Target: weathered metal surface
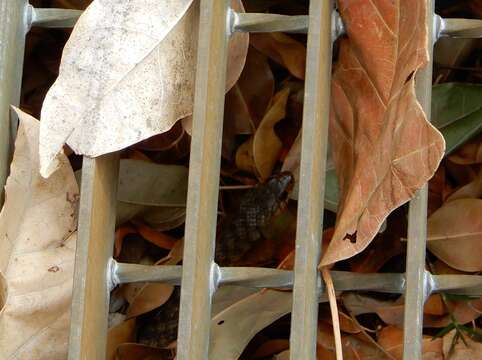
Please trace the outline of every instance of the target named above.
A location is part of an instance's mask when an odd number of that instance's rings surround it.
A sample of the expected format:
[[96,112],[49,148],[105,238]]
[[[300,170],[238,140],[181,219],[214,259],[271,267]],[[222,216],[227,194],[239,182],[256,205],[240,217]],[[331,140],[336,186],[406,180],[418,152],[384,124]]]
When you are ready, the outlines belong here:
[[10,106],[19,104],[24,55],[25,37],[28,28],[27,17],[27,12],[28,0],[4,0],[0,2],[0,185],[1,189],[0,194],[0,204],[3,204],[4,197],[3,190],[9,170],[9,166],[12,154],[12,149],[17,126],[18,119],[11,111]]
[[308,27],[309,17],[305,15],[293,16],[258,13],[239,13],[233,12],[233,18],[232,29],[236,32],[250,32],[254,33],[271,32],[303,33],[307,33]]
[[[422,359],[423,306],[430,292],[429,284],[425,269],[427,222],[428,188],[426,184],[416,195],[410,203],[409,212],[407,242],[407,253],[406,270],[407,286],[405,294],[404,333],[404,360],[410,360]],[[427,0],[427,7],[428,11],[427,18],[429,62],[417,75],[416,86],[417,97],[429,121],[431,117],[431,104],[433,61],[433,47],[434,29],[433,25],[434,13],[434,0]]]
[[212,296],[215,289],[214,268],[214,254],[217,214],[221,148],[227,59],[228,27],[228,1],[210,0],[200,0],[200,17],[195,97],[194,102],[192,140],[191,148],[183,261],[183,269],[177,353],[177,359],[182,360],[206,359],[208,354]]
[[28,10],[29,14],[29,24],[32,26],[44,27],[49,28],[66,28],[73,27],[83,11],[81,10],[60,9],[54,8],[35,8],[30,5]]
[[333,4],[331,0],[310,0],[310,15],[307,49],[307,58],[302,130],[302,144],[300,168],[296,244],[296,254],[295,259],[293,301],[290,342],[290,359],[316,359],[316,342],[318,318],[318,301],[320,285],[320,275],[318,271],[321,249],[323,203],[324,199],[330,101],[332,50],[332,18]]
[[69,352],[69,359],[104,359],[106,354],[106,338],[109,302],[109,277],[110,271],[109,262],[112,257],[114,238],[119,159],[118,153],[113,153],[93,159],[85,157],[83,161],[81,192],[79,211],[78,232],[74,276]]

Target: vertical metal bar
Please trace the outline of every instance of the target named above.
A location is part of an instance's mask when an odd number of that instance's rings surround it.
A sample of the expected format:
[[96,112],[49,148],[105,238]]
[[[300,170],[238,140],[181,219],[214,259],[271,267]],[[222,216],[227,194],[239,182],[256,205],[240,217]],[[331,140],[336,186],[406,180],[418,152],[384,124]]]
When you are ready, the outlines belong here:
[[104,359],[106,355],[106,340],[109,299],[109,261],[112,256],[114,238],[119,159],[117,152],[93,159],[84,157],[82,175],[81,195],[79,213],[78,239],[77,243],[75,265],[69,351],[69,360],[86,359]]
[[[404,335],[404,360],[410,360],[422,359],[423,306],[427,295],[425,269],[427,216],[428,188],[426,184],[411,202],[409,209],[406,275],[407,282],[405,296]],[[434,0],[427,0],[427,22],[428,32],[429,62],[426,67],[418,72],[416,86],[417,97],[428,119],[431,117],[431,105],[434,33],[433,28]]]
[[316,338],[318,318],[318,300],[320,285],[320,276],[318,271],[321,249],[323,203],[324,199],[328,126],[330,103],[330,89],[332,46],[332,16],[333,4],[331,0],[311,0],[310,5],[305,92],[304,99],[302,134],[302,150],[301,155],[299,197],[297,224],[296,251],[294,274],[294,283],[290,346],[290,359],[316,359]]
[[184,253],[178,337],[177,356],[179,360],[195,360],[208,358],[212,297],[216,284],[216,267],[213,261],[215,241],[222,133],[227,57],[228,27],[228,0],[201,0],[196,82],[193,118],[193,134],[190,159]]
[[14,134],[16,130],[17,119],[15,115],[10,116],[10,105],[18,106],[20,97],[25,41],[25,36],[28,29],[27,8],[28,4],[28,0],[0,1],[0,189],[0,204],[3,203],[3,190],[9,170],[9,164],[11,159]]

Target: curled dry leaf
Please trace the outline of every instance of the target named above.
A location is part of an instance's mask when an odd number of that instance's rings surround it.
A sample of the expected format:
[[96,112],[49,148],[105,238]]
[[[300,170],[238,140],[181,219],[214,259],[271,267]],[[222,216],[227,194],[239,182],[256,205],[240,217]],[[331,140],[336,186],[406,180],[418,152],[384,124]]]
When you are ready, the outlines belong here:
[[225,120],[225,128],[229,128],[234,134],[251,134],[257,127],[265,114],[274,94],[274,79],[273,74],[265,56],[258,51],[254,47],[250,47],[248,53],[245,66],[238,81],[226,95]]
[[274,61],[282,65],[294,76],[299,79],[304,79],[305,75],[306,53],[306,49],[304,45],[291,37],[283,33],[269,33],[265,34],[251,34],[250,44],[255,47],[259,51]]
[[[43,176],[48,176],[58,167],[55,158],[66,142],[76,153],[95,156],[118,150],[168,130],[179,120],[191,114],[193,105],[195,57],[197,42],[198,0],[171,0],[167,1],[143,0],[138,1],[94,0],[78,21],[64,50],[58,79],[47,94],[42,111],[40,146],[41,172]],[[244,65],[248,44],[248,34],[236,34],[231,38],[227,82],[228,89],[235,83]],[[243,9],[240,0],[232,0],[233,7],[239,10]]]
[[[397,1],[382,0],[375,2],[368,0],[353,1],[339,0],[339,8],[349,37],[341,41],[339,58],[335,67],[332,84],[332,113],[330,123],[331,144],[341,192],[337,223],[332,241],[320,264],[326,265],[352,256],[362,251],[371,241],[390,212],[410,199],[415,193],[434,173],[444,153],[444,138],[427,120],[415,95],[414,74],[427,63],[426,3],[417,0]],[[356,236],[356,241],[347,241],[347,236]]]
[[453,268],[464,271],[482,271],[482,199],[459,199],[446,203],[439,209],[432,214],[428,220],[427,227],[427,245],[429,250],[440,259]]
[[4,291],[8,287],[8,294],[2,293],[0,297],[6,301],[0,313],[0,346],[2,358],[17,359],[54,359],[67,357],[71,298],[76,236],[76,207],[79,191],[72,169],[66,156],[59,156],[59,169],[48,181],[39,175],[38,139],[39,125],[37,120],[17,109],[20,121],[11,170],[6,187],[6,202],[0,214],[0,273],[5,279],[0,289]]
[[236,155],[236,164],[238,168],[247,171],[253,171],[254,168],[256,173],[262,180],[266,180],[270,176],[277,161],[283,144],[274,131],[274,126],[286,116],[286,107],[290,90],[289,88],[285,88],[277,93],[274,97],[272,106],[265,115],[253,137],[240,146]]

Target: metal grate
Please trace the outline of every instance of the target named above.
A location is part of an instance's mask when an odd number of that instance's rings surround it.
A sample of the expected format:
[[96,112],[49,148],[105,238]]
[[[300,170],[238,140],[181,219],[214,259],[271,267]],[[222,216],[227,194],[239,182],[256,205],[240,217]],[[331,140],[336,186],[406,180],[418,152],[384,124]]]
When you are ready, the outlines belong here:
[[[117,153],[94,158],[84,158],[73,296],[69,359],[101,359],[105,357],[109,291],[115,285],[131,282],[158,281],[182,286],[177,359],[207,359],[209,355],[210,322],[212,297],[218,287],[229,284],[262,288],[293,288],[292,321],[290,347],[290,359],[315,359],[318,301],[323,289],[317,267],[319,262],[325,177],[332,43],[344,30],[330,0],[311,0],[309,16],[294,16],[236,13],[229,9],[227,0],[201,0],[200,23],[194,113],[194,123],[191,153],[183,266],[148,266],[117,263],[112,259],[119,161]],[[227,49],[228,37],[234,31],[249,32],[308,32],[308,42],[302,140],[302,149],[295,264],[294,271],[238,267],[220,268],[214,261],[214,248],[217,208]],[[406,274],[362,274],[332,271],[336,290],[367,290],[390,293],[405,293],[404,359],[421,359],[422,320],[424,302],[431,293],[443,291],[467,295],[482,295],[482,276],[460,275],[432,275],[425,270],[425,256],[427,189],[426,185],[410,203],[407,262]],[[3,186],[7,175],[14,130],[17,126],[9,111],[9,104],[18,104],[20,89],[25,34],[31,26],[58,27],[72,26],[81,12],[61,9],[33,9],[26,0],[0,0],[0,144],[0,182]],[[443,32],[457,34],[464,30],[457,21],[445,21],[433,14],[433,0],[427,0],[431,10],[427,25],[435,41]],[[417,95],[426,113],[430,116],[432,56],[431,63],[418,74]],[[472,27],[480,27],[480,23],[472,23]]]

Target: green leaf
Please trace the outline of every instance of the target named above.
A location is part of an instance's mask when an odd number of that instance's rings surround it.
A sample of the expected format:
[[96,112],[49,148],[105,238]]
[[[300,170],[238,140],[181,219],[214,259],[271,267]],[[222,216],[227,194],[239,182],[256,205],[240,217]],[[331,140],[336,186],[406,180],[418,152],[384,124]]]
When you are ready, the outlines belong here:
[[452,152],[461,145],[480,132],[482,128],[482,109],[480,109],[441,129],[440,130],[444,137],[446,142],[446,156]]
[[440,129],[445,127],[481,109],[482,107],[482,85],[465,83],[446,83],[438,85],[434,85],[432,93],[432,110],[431,121],[433,125]]
[[482,85],[463,83],[446,83],[433,86],[432,101],[432,114],[431,121],[442,133],[446,142],[446,154],[449,154],[472,137],[481,131],[482,127]]
[[446,326],[446,327],[442,329],[433,336],[432,340],[437,339],[435,338],[440,338],[444,336],[454,329],[455,328],[455,324],[452,322]]
[[445,294],[445,296],[448,301],[472,301],[480,299],[480,296],[461,295],[455,294],[448,294],[449,293]]

